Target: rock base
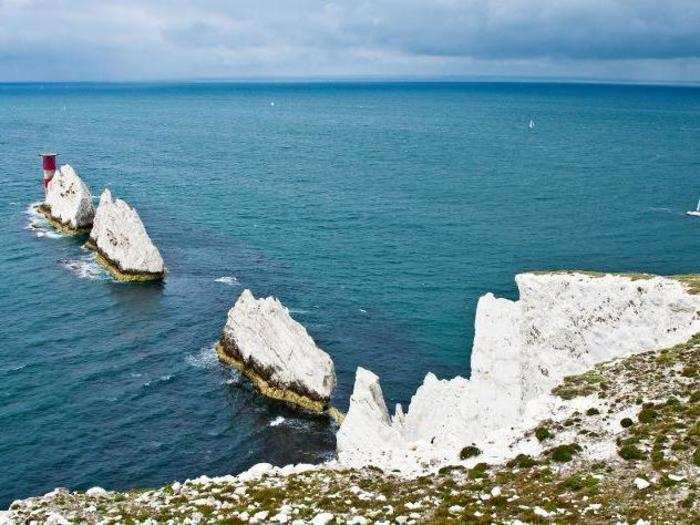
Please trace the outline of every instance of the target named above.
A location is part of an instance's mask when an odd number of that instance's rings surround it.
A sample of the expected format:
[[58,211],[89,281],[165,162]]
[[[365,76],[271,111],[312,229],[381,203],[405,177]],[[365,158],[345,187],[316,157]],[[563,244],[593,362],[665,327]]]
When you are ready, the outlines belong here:
[[345,416],[339,410],[331,406],[326,402],[314,399],[287,388],[282,388],[272,384],[257,371],[250,367],[238,356],[236,351],[228,344],[223,339],[216,344],[215,349],[220,361],[238,370],[253,383],[253,384],[261,393],[269,398],[285,402],[292,405],[296,408],[301,408],[308,411],[319,414],[326,414],[340,424]]
[[162,281],[165,276],[165,272],[149,273],[151,272],[136,272],[124,270],[114,261],[104,254],[91,239],[88,239],[83,246],[85,248],[95,252],[97,261],[101,266],[107,270],[114,279],[125,282],[145,282]]
[[93,224],[78,228],[73,228],[70,224],[62,222],[51,214],[51,206],[44,204],[40,204],[35,207],[36,211],[45,217],[51,226],[58,232],[64,235],[71,236],[82,236],[90,233]]

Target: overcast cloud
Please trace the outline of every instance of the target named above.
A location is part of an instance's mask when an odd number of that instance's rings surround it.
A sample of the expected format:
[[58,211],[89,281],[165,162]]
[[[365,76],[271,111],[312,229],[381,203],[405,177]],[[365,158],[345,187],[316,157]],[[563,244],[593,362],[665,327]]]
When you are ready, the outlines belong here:
[[700,81],[700,0],[425,0],[366,0],[327,2],[307,0],[177,1],[0,0],[0,81],[23,80],[100,80],[201,78],[404,76],[544,76],[671,81]]

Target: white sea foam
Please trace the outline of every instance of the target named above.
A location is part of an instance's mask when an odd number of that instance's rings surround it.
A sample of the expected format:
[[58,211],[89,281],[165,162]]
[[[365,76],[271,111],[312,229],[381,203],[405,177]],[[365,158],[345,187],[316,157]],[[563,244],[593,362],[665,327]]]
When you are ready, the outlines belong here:
[[44,216],[38,212],[36,208],[42,202],[35,202],[30,204],[25,210],[25,214],[28,218],[28,221],[25,227],[25,229],[33,232],[37,237],[41,238],[45,237],[55,239],[63,237],[52,228]]
[[229,286],[237,286],[240,284],[238,280],[235,276],[223,276],[216,279],[215,278],[215,282],[217,282],[228,285]]
[[241,375],[238,371],[231,369],[229,371],[230,377],[225,380],[224,383],[228,385],[238,385],[243,383],[243,379]]
[[200,351],[195,354],[188,354],[185,358],[186,363],[194,368],[209,369],[217,367],[218,363],[218,359],[214,347],[214,343],[210,346],[201,348]]
[[144,387],[150,387],[150,386],[155,384],[169,382],[173,376],[169,375],[164,375],[154,380],[148,381],[144,383]]
[[269,423],[270,428],[271,427],[275,427],[280,425],[286,421],[286,419],[284,417],[280,416],[278,416]]
[[79,278],[83,279],[98,280],[107,280],[111,278],[107,272],[97,263],[93,254],[89,254],[79,258],[80,259],[67,259],[59,261],[59,264],[70,271]]
[[647,211],[655,213],[679,214],[681,214],[680,210],[675,210],[669,207],[648,207]]
[[16,372],[21,370],[28,366],[28,363],[12,367],[6,368],[2,371],[9,373]]

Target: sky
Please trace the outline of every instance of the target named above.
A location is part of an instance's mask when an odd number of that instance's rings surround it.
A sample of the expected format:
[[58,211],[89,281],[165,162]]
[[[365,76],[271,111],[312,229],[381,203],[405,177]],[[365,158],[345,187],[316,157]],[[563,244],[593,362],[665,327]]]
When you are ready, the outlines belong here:
[[355,0],[328,2],[317,0],[71,0],[0,0],[0,81],[149,80],[199,79],[412,78],[532,77],[663,82],[700,82],[700,0]]

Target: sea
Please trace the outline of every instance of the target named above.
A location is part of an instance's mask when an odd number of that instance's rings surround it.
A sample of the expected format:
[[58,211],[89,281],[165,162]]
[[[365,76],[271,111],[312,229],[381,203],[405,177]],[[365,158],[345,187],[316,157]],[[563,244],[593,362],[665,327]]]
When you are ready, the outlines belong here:
[[[247,287],[257,296],[276,295],[335,362],[338,385],[332,404],[346,410],[358,365],[379,374],[388,407],[407,402],[430,370],[441,378],[468,375],[476,304],[484,293],[516,299],[515,274],[530,270],[581,269],[679,274],[699,271],[700,219],[685,215],[700,199],[700,87],[566,83],[300,82],[294,83],[136,83],[0,84],[0,509],[15,499],[42,494],[56,487],[126,489],[157,486],[175,480],[240,472],[256,463],[320,462],[334,457],[336,424],[260,397],[245,379],[219,363],[212,348],[238,295]],[[105,187],[135,206],[169,268],[165,283],[151,285],[114,282],[81,247],[83,239],[57,235],[30,207],[43,198],[40,152],[57,150],[60,162],[72,165],[97,197]]]

